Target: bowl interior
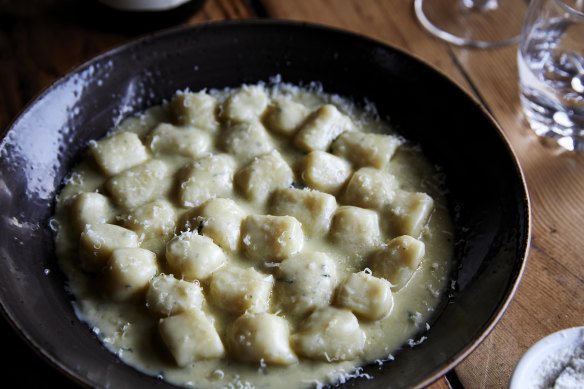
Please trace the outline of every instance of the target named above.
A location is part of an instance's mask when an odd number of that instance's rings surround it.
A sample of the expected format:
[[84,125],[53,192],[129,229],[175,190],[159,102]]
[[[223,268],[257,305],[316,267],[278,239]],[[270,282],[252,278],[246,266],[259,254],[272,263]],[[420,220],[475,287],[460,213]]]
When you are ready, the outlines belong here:
[[360,36],[323,27],[290,22],[242,21],[205,24],[172,30],[148,37],[99,56],[57,82],[34,101],[7,131],[0,146],[0,251],[0,301],[5,314],[32,346],[68,375],[91,386],[119,386],[123,384],[163,387],[167,384],[142,374],[118,361],[116,357],[104,349],[88,327],[77,319],[55,258],[50,223],[54,198],[65,175],[78,160],[89,140],[99,138],[123,119],[171,97],[177,89],[219,88],[276,79],[305,86],[317,80],[325,91],[351,97],[358,102],[373,101],[382,117],[388,119],[403,136],[420,144],[429,159],[443,170],[449,191],[448,198],[456,225],[456,268],[452,292],[440,307],[424,342],[415,347],[405,347],[391,363],[366,367],[363,371],[376,379],[350,381],[345,387],[371,388],[382,386],[397,388],[424,385],[444,374],[473,349],[497,321],[510,300],[521,275],[529,241],[529,203],[520,168],[502,134],[487,113],[453,83],[423,63],[393,48]]

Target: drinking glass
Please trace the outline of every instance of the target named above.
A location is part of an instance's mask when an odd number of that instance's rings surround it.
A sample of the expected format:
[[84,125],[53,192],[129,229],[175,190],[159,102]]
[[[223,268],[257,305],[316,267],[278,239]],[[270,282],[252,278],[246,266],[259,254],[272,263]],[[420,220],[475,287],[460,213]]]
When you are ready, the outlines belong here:
[[522,22],[525,15],[526,6],[522,0],[415,0],[414,7],[416,15],[421,24],[430,32],[442,39],[456,45],[480,48],[487,48],[500,47],[518,42],[520,37]]
[[539,135],[555,139],[559,145],[569,150],[584,150],[584,0],[532,0],[528,8],[518,52],[518,62],[520,97],[525,115],[532,129]]

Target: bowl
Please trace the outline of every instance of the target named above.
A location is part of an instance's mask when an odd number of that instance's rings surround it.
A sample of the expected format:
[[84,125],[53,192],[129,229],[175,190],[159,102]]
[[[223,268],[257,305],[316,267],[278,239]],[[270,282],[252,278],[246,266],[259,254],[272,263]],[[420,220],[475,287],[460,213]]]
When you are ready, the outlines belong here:
[[[125,118],[170,98],[176,90],[224,87],[277,79],[302,86],[318,81],[326,92],[347,96],[359,103],[374,102],[380,115],[406,138],[419,144],[430,161],[442,169],[449,189],[448,198],[456,229],[455,262],[451,290],[437,309],[428,331],[418,335],[426,341],[400,349],[394,361],[364,367],[364,373],[374,379],[354,379],[343,385],[352,388],[396,387],[423,387],[445,374],[473,350],[497,323],[513,296],[523,271],[530,240],[530,216],[529,201],[521,169],[501,130],[480,104],[440,73],[418,59],[375,40],[344,31],[303,23],[260,20],[209,23],[163,31],[120,47],[83,64],[48,88],[21,113],[4,135],[0,147],[0,303],[6,319],[29,346],[71,381],[91,387],[171,387],[122,363],[102,346],[93,332],[77,318],[54,253],[53,239],[49,221],[54,209],[54,200],[68,171],[79,160],[89,141],[100,137]],[[38,375],[45,384],[48,378]]]
[[[555,332],[543,338],[530,347],[527,351],[520,359],[513,372],[510,382],[509,389],[518,389],[530,387],[543,387],[544,382],[548,385],[544,387],[553,387],[553,382],[560,377],[562,373],[567,374],[566,367],[570,365],[571,358],[578,357],[581,359],[584,355],[584,327],[572,327]],[[563,379],[569,379],[566,375]]]

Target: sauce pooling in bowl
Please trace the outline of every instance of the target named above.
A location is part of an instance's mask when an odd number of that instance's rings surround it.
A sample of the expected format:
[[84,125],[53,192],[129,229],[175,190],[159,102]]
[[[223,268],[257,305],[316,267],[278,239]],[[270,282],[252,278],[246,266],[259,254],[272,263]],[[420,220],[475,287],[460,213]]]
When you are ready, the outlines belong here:
[[452,228],[439,177],[418,149],[399,137],[370,110],[362,110],[342,97],[286,84],[269,87],[259,84],[237,88],[196,92],[179,91],[169,102],[126,120],[103,139],[91,142],[84,160],[71,172],[58,199],[55,220],[59,226],[55,239],[60,262],[70,284],[79,317],[88,323],[107,348],[136,369],[186,387],[212,388],[229,386],[295,388],[338,382],[359,374],[359,365],[392,359],[391,353],[411,340],[427,323],[447,287],[452,255]]

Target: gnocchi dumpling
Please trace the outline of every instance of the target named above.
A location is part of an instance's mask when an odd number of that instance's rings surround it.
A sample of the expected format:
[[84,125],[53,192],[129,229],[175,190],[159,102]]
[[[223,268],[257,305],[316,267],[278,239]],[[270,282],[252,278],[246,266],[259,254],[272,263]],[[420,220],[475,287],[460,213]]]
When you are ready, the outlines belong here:
[[205,280],[215,271],[221,267],[226,263],[226,258],[222,249],[214,243],[212,239],[206,236],[197,234],[197,231],[186,231],[168,241],[166,248],[166,259],[171,270],[175,274],[187,280]]
[[345,279],[339,287],[336,299],[337,304],[352,311],[357,317],[369,320],[378,320],[390,314],[393,307],[393,295],[391,289],[391,284],[385,279],[372,276],[370,273],[364,271],[352,274]]
[[208,151],[211,145],[211,138],[208,132],[192,127],[177,127],[168,123],[161,123],[153,130],[148,139],[148,145],[150,149],[155,155],[160,154],[177,154],[194,159],[204,156]]
[[161,317],[165,317],[177,314],[192,309],[200,309],[204,300],[202,288],[198,282],[191,282],[177,279],[173,275],[160,273],[150,280],[145,299],[147,308],[156,315]]
[[330,235],[334,242],[345,247],[349,247],[360,252],[366,252],[380,243],[381,236],[378,213],[372,210],[353,206],[344,205],[337,208],[332,218],[330,231]]
[[233,177],[235,169],[235,162],[231,156],[227,154],[211,155],[198,159],[182,170],[182,177],[179,189],[179,200],[182,206],[187,207],[192,207],[197,206],[209,199],[220,197],[231,197],[233,189]]
[[299,330],[292,335],[292,339],[296,352],[308,358],[330,362],[335,361],[342,361],[355,359],[361,355],[365,346],[366,336],[365,332],[360,328],[358,320],[350,310],[328,306],[317,309],[306,319],[301,324]]
[[373,253],[370,260],[369,266],[375,276],[381,277],[388,280],[391,284],[391,289],[397,291],[405,286],[412,277],[415,272],[420,266],[425,255],[425,243],[408,235],[394,237],[390,242]]
[[248,122],[256,120],[261,116],[268,106],[268,97],[263,87],[256,85],[245,85],[233,93],[227,98],[223,106],[223,116],[227,119],[234,122]]
[[168,174],[168,166],[160,160],[154,159],[128,169],[110,178],[106,183],[106,187],[114,200],[119,205],[128,208],[133,208],[151,201],[155,200],[166,192],[167,188],[166,178]]
[[402,235],[409,235],[418,238],[423,234],[432,214],[434,210],[434,199],[426,193],[418,192],[413,193],[401,190],[398,190],[392,203],[385,207],[385,217],[388,233],[393,236]]
[[241,226],[243,219],[247,216],[247,212],[232,199],[222,198],[214,198],[207,201],[187,214],[185,218],[184,228],[188,230],[197,231],[202,234],[210,237],[219,246],[227,252],[233,253],[238,251],[240,244]]
[[275,148],[272,139],[262,124],[257,120],[253,121],[240,123],[229,126],[223,133],[219,141],[220,147],[226,152],[233,156],[239,163],[244,164],[252,160],[253,158],[269,152]]
[[115,133],[124,132],[131,132],[137,134],[141,139],[145,138],[154,127],[161,122],[169,122],[171,118],[167,109],[162,105],[149,108],[147,111],[137,115],[126,118],[114,129]]
[[274,314],[264,313],[246,313],[237,318],[229,327],[227,331],[227,346],[230,354],[237,359],[248,362],[263,363],[274,365],[289,365],[297,362],[298,360],[290,345],[290,333],[287,320]]
[[135,232],[117,225],[106,223],[99,223],[97,224],[87,224],[80,236],[79,254],[81,268],[90,272],[96,272],[102,269],[106,264],[114,250],[122,247],[135,248],[139,246],[139,237]]
[[108,197],[96,192],[85,192],[77,195],[73,200],[71,206],[71,212],[73,217],[73,221],[76,227],[81,232],[85,226],[89,224],[110,223],[114,218],[114,208]]
[[156,255],[151,251],[140,248],[119,248],[114,250],[103,271],[106,289],[110,297],[115,301],[125,301],[134,300],[143,296],[147,289],[150,281],[158,272],[158,267]]
[[170,102],[169,107],[174,119],[174,123],[181,126],[192,126],[206,131],[212,133],[216,132],[219,126],[219,123],[216,116],[219,105],[217,100],[212,96],[204,92],[181,92],[176,94]]
[[152,202],[145,204],[133,209],[121,218],[125,227],[134,231],[144,239],[159,237],[166,237],[170,236],[174,233],[176,222],[176,213],[173,206],[167,200],[156,200]]
[[314,150],[301,159],[299,166],[300,172],[300,177],[305,184],[311,188],[334,195],[335,195],[342,189],[352,173],[352,168],[349,162],[332,154],[319,150]]
[[321,192],[307,189],[287,188],[275,189],[270,204],[270,212],[274,215],[278,215],[283,216],[287,215],[292,216],[298,220],[302,225],[303,230],[306,235],[322,235],[328,233],[333,213],[337,207],[336,200],[334,196]]
[[347,184],[344,194],[343,199],[346,204],[354,205],[359,207],[380,210],[386,205],[391,204],[396,195],[399,185],[397,179],[391,174],[378,169],[368,167],[364,167],[354,172]]
[[337,272],[335,260],[323,252],[301,252],[282,261],[276,274],[275,294],[277,303],[281,305],[285,311],[297,316],[301,316],[312,312],[315,308],[329,305],[331,301],[337,282]]
[[274,150],[255,158],[235,174],[235,183],[239,189],[247,199],[259,203],[263,203],[274,190],[278,188],[285,188],[290,186],[294,179],[294,174],[287,162],[283,159],[278,151]]
[[145,162],[149,157],[147,150],[139,138],[138,135],[132,132],[120,132],[109,136],[96,142],[90,142],[90,149],[97,164],[107,176],[115,175],[127,169]]
[[277,99],[271,107],[269,107],[264,120],[267,128],[275,133],[287,136],[293,135],[304,121],[310,112],[308,108],[301,103],[295,102],[290,99],[283,98],[281,99]]
[[295,218],[291,216],[257,215],[248,215],[244,220],[242,225],[241,238],[242,248],[246,257],[254,261],[275,262],[279,262],[285,258],[302,250],[304,243],[304,236],[301,223]]
[[355,126],[351,119],[342,113],[333,104],[325,104],[312,113],[298,131],[294,138],[294,145],[303,151],[308,152],[315,150],[321,150],[326,151],[334,140],[342,133],[355,130]]
[[252,267],[248,268],[241,268],[234,265],[228,265],[214,272],[210,280],[208,292],[208,298],[210,302],[219,308],[232,314],[255,313],[266,312],[269,307],[269,303],[274,281],[273,276],[264,274],[257,271]]
[[379,134],[359,132],[345,132],[338,137],[332,145],[332,153],[349,161],[356,167],[370,166],[379,169],[384,169],[390,161],[396,150],[403,142],[396,136],[385,134]]
[[225,350],[222,342],[211,320],[199,309],[194,308],[185,311],[179,314],[160,319],[158,326],[159,333],[164,343],[174,358],[178,366],[183,367],[201,360],[220,358],[225,355]]

